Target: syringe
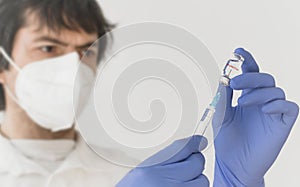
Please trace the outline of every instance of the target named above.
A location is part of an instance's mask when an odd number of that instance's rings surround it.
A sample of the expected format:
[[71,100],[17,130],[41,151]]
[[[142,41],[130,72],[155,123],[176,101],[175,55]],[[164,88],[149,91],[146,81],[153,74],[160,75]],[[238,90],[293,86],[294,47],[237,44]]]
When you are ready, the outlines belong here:
[[215,112],[216,106],[220,99],[221,95],[221,93],[220,92],[216,92],[218,93],[214,96],[213,100],[206,109],[200,121],[200,124],[204,124],[206,125],[203,133],[203,135],[205,131],[209,124],[212,119]]
[[[223,70],[223,74],[218,82],[224,86],[229,86],[230,84],[230,80],[234,77],[241,74],[242,72],[241,68],[244,61],[244,59],[241,55],[234,53],[232,57],[228,60]],[[216,107],[220,99],[221,95],[221,93],[219,92],[217,92],[212,101],[206,109],[199,123],[199,125],[205,125],[205,130],[204,128],[203,134],[204,134],[212,119],[216,109]]]

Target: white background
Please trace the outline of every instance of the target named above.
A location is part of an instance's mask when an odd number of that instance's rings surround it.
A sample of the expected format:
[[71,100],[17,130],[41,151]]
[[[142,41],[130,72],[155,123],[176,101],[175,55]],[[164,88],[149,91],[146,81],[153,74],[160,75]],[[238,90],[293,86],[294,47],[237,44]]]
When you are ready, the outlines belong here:
[[[191,0],[187,1],[177,0],[125,0],[99,0],[105,14],[112,22],[116,23],[120,26],[138,22],[151,21],[156,21],[174,24],[182,27],[191,32],[207,45],[213,55],[221,68],[234,48],[241,46],[251,51],[254,55],[262,71],[270,73],[276,77],[277,85],[285,89],[287,98],[300,104],[299,80],[300,46],[300,22],[299,24],[300,13],[299,9],[300,5],[299,1],[295,0],[287,0],[283,1],[275,0],[254,0],[250,1],[236,0],[217,1],[215,0]],[[300,124],[296,124],[288,141],[276,162],[266,176],[266,186],[299,186],[300,184],[298,169],[300,165],[300,153],[299,149],[300,135]],[[212,166],[211,158],[209,160],[206,167]],[[211,172],[208,168],[207,175],[211,178]]]

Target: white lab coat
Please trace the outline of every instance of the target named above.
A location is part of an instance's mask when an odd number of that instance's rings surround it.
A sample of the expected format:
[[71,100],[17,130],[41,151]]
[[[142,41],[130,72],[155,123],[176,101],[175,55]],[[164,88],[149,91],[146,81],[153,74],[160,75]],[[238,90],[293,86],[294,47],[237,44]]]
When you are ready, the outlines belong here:
[[[122,167],[111,163],[94,154],[79,135],[74,148],[62,162],[54,171],[50,172],[33,160],[23,155],[12,145],[10,141],[2,136],[0,136],[0,186],[3,187],[105,187],[114,186],[131,168]],[[111,154],[115,154],[113,151]]]

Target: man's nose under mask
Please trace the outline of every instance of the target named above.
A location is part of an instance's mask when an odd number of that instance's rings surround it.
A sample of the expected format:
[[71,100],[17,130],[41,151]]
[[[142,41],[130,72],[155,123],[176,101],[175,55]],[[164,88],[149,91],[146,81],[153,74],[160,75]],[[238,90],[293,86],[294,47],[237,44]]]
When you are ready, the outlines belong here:
[[31,63],[25,66],[21,69],[16,64],[0,46],[0,51],[8,62],[19,71],[15,84],[15,93],[16,97],[8,90],[11,96],[35,123],[44,128],[53,131],[58,131],[68,129],[73,126],[75,119],[75,115],[88,97],[94,81],[95,74],[91,68],[84,64],[80,63],[79,55],[75,52],[62,56]]

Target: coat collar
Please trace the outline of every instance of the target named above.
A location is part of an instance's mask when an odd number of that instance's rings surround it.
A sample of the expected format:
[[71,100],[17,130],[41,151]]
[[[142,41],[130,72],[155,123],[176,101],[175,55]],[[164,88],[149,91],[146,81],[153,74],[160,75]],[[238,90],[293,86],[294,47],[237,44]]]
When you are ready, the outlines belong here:
[[[120,170],[128,171],[128,168],[120,168],[120,166],[115,165],[105,160],[96,154],[90,149],[81,136],[77,132],[77,138],[75,148],[63,162],[59,168],[53,173],[49,173],[47,170],[40,166],[32,160],[23,155],[12,145],[10,141],[1,135],[0,136],[0,172],[8,172],[12,174],[17,176],[29,174],[37,174],[47,176],[62,173],[69,170],[75,169],[79,169],[84,170],[87,172],[100,171],[104,171],[108,172],[115,169]],[[112,154],[118,154],[114,153],[112,150]],[[105,151],[111,151],[110,149]]]

